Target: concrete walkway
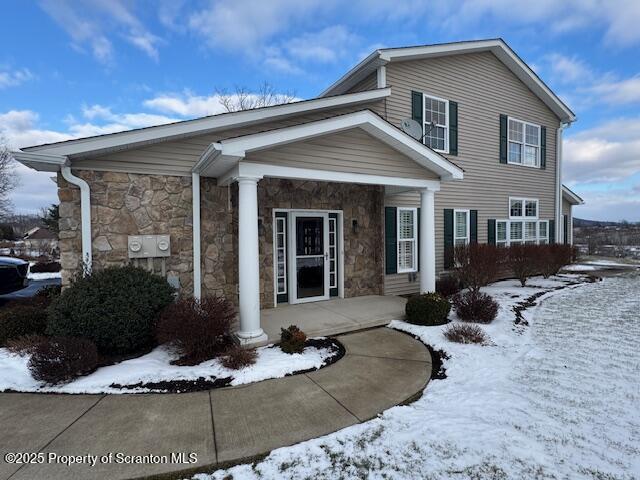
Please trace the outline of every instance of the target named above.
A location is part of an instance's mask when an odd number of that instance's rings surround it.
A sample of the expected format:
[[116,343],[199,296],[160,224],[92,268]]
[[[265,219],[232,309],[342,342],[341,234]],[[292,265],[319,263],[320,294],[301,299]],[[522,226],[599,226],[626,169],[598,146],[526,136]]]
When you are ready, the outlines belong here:
[[[158,475],[162,478],[182,478],[179,473],[214,470],[216,466],[248,460],[277,448],[321,436],[372,418],[384,410],[408,400],[421,392],[429,381],[431,370],[431,357],[424,345],[405,334],[384,327],[340,336],[347,354],[333,365],[314,372],[240,386],[186,394],[90,395],[0,394],[0,452],[41,452],[50,462],[53,455],[113,455],[111,462],[68,466],[52,463],[17,465],[0,460],[0,479],[124,479]],[[119,455],[154,455],[161,460],[167,455],[167,462],[150,464],[115,463]],[[171,453],[197,454],[197,462],[192,464],[171,459]]]

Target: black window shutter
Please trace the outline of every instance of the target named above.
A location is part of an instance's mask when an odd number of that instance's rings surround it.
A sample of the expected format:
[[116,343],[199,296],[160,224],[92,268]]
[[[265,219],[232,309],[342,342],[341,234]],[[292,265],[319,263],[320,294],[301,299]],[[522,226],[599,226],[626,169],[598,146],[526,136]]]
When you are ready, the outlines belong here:
[[568,244],[568,216],[566,215],[563,216],[564,223],[563,242],[565,245]]
[[553,220],[549,220],[549,224],[548,228],[549,232],[549,243],[552,244],[556,243],[555,240],[555,221]]
[[417,211],[417,235],[416,234],[417,242],[417,271],[421,270],[420,269],[420,216],[420,208],[418,208]]
[[500,114],[500,163],[507,164],[507,127],[508,129],[507,120],[507,116],[503,114]]
[[412,119],[419,123],[424,134],[423,113],[424,112],[423,105],[423,95],[421,92],[411,91],[412,105]]
[[458,106],[457,102],[449,101],[449,155],[458,155]]
[[546,169],[546,127],[542,126],[541,129],[541,138],[540,159],[540,165],[541,169]]
[[453,215],[453,209],[445,209],[444,212],[444,268],[447,269],[453,267],[454,261],[453,222],[454,224]]
[[478,243],[477,228],[477,215],[478,211],[476,210],[470,210],[470,243]]
[[386,274],[393,274],[397,273],[397,242],[396,213],[397,209],[394,207],[385,207],[385,270]]
[[495,245],[496,243],[496,220],[494,219],[489,219],[488,222],[488,244]]

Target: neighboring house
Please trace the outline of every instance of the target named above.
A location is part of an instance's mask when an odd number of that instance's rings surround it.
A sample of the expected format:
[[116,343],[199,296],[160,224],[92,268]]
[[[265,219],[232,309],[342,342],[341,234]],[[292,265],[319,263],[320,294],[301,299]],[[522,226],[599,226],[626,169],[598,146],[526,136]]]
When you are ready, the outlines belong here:
[[23,238],[25,249],[33,255],[49,255],[57,251],[58,245],[58,239],[56,234],[46,227],[36,227],[26,232]]
[[[60,207],[60,243],[63,280],[82,263],[97,266],[143,261],[195,296],[220,293],[238,302],[241,338],[248,342],[264,340],[259,308],[343,297],[434,291],[437,274],[450,266],[452,246],[476,241],[500,244],[558,242],[561,214],[560,146],[563,126],[576,120],[574,114],[501,39],[417,47],[377,50],[347,73],[319,97],[301,102],[207,117],[172,124],[26,148],[13,154],[18,161],[37,170],[58,172]],[[404,119],[414,119],[425,129],[424,141],[415,140],[401,129]]]
[[562,227],[558,241],[561,243],[573,245],[573,213],[572,208],[576,205],[580,205],[584,204],[584,200],[579,196],[567,187],[563,185],[562,188],[562,216],[561,223]]

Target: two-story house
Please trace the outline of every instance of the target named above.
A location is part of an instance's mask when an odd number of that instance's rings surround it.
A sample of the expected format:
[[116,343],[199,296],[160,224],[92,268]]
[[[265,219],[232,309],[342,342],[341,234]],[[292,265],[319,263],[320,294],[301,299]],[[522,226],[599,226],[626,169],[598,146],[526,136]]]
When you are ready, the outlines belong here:
[[260,310],[285,303],[296,304],[342,297],[396,294],[434,290],[437,276],[451,264],[451,246],[477,241],[503,244],[559,242],[563,195],[561,183],[562,128],[576,119],[573,113],[501,39],[413,47],[376,50],[316,98],[300,102],[206,117],[172,124],[25,148],[13,154],[17,160],[37,170],[58,172],[60,207],[60,247],[64,281],[84,264],[85,268],[133,262],[164,273],[170,281],[192,295],[222,294],[237,302],[240,320],[239,336],[248,342],[264,341]]

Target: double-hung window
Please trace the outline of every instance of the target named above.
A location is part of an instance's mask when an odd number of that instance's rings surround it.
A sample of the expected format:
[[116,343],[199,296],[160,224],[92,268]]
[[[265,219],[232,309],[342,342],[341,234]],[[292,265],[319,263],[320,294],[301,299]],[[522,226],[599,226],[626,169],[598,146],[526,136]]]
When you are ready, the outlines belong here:
[[423,130],[425,134],[424,139],[424,143],[428,146],[437,151],[447,153],[449,152],[449,101],[431,96],[425,94],[423,99],[424,109],[423,122],[424,120]]
[[509,200],[509,220],[496,220],[496,231],[495,233],[496,245],[503,246],[522,244],[547,244],[549,235],[548,220],[539,220],[539,203],[538,199],[523,198],[515,198],[511,197]]
[[465,245],[469,243],[470,239],[470,219],[469,210],[454,210],[454,246]]
[[508,117],[508,163],[513,164],[540,168],[541,136],[541,126],[532,124]]
[[417,208],[397,208],[397,272],[402,273],[413,272],[417,271]]

